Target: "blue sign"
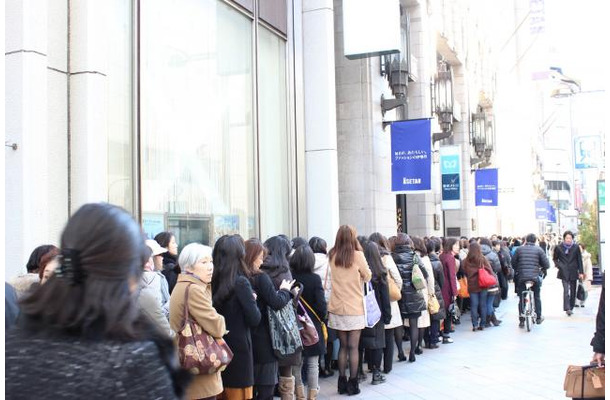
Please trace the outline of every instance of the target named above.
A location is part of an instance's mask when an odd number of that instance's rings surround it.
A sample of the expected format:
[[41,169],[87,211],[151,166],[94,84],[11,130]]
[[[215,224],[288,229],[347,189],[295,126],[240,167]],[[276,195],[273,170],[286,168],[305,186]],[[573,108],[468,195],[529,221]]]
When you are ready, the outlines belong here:
[[396,192],[419,191],[424,191],[431,190],[431,123],[429,119],[414,120],[393,122],[391,125],[391,148],[392,154],[391,159],[392,165],[391,169],[392,175],[392,191]]
[[456,200],[460,200],[460,174],[442,174],[442,201]]
[[498,206],[498,169],[480,169],[475,171],[475,206]]
[[546,221],[548,218],[548,202],[545,200],[536,200],[535,205],[535,209],[536,219],[538,220],[542,220]]
[[556,215],[556,211],[554,207],[551,204],[547,203],[547,220],[552,223],[556,223],[557,222]]
[[602,148],[600,136],[581,136],[574,138],[574,154],[575,168],[579,169],[598,168],[601,163],[601,150]]
[[441,206],[443,210],[453,210],[461,208],[461,146],[457,145],[451,146],[443,146],[439,148],[441,173]]

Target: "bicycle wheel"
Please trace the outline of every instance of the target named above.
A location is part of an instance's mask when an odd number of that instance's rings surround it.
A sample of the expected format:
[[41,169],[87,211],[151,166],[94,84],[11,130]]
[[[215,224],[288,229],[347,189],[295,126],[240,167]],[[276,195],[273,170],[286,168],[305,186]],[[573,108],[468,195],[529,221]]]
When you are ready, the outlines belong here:
[[534,313],[532,299],[532,293],[528,291],[527,296],[526,317],[526,328],[528,332],[531,331],[531,327],[532,327],[534,323],[533,314]]

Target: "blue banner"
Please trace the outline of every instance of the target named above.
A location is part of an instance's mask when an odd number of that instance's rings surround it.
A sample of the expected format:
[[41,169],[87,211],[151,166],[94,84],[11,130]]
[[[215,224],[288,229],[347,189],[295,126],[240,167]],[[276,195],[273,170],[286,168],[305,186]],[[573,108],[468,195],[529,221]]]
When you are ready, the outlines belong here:
[[441,174],[441,199],[442,201],[441,206],[443,210],[461,209],[461,147],[457,145],[454,146],[444,146],[439,149],[440,154]]
[[475,171],[475,206],[498,206],[498,169],[480,169]]
[[552,223],[556,223],[557,221],[556,215],[556,211],[554,207],[550,204],[547,203],[547,220]]
[[418,119],[420,120],[400,121],[391,123],[391,132],[392,192],[424,191],[431,190],[431,123],[429,119]]
[[545,200],[536,200],[535,205],[535,211],[536,219],[538,220],[542,220],[546,221],[548,218],[548,202]]

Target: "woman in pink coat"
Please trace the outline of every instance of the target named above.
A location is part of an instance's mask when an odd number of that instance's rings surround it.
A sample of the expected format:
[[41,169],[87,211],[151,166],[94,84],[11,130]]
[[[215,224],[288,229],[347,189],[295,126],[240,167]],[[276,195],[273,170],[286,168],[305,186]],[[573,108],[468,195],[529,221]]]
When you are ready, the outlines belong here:
[[451,332],[452,316],[449,310],[451,305],[455,300],[457,293],[456,264],[455,255],[459,253],[460,248],[458,240],[454,238],[447,238],[444,244],[443,250],[439,257],[443,266],[445,282],[442,288],[442,294],[447,313],[447,317],[445,318],[443,332],[443,344],[453,343],[453,341],[448,334]]

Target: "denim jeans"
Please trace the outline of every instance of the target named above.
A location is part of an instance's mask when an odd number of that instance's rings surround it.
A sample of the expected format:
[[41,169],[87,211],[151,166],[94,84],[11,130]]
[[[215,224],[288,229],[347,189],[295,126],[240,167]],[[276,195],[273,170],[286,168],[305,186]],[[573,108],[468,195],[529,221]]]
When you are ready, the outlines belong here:
[[[319,356],[313,356],[309,357],[302,357],[303,366],[306,370],[307,379],[306,386],[310,389],[319,389],[318,382],[319,384],[319,368],[318,364],[319,360]],[[302,383],[304,384],[301,373],[301,366],[294,366],[292,369],[293,374],[295,377],[295,385],[298,386]]]
[[[471,315],[472,323],[473,327],[484,326],[486,322],[487,314],[487,290],[484,290],[478,293],[470,293],[471,309]],[[479,325],[479,315],[481,319],[481,321]]]
[[487,297],[487,305],[486,303],[487,309],[487,316],[489,316],[493,315],[494,311],[494,306],[493,306],[495,298],[499,295],[498,291],[492,293],[488,292]]

